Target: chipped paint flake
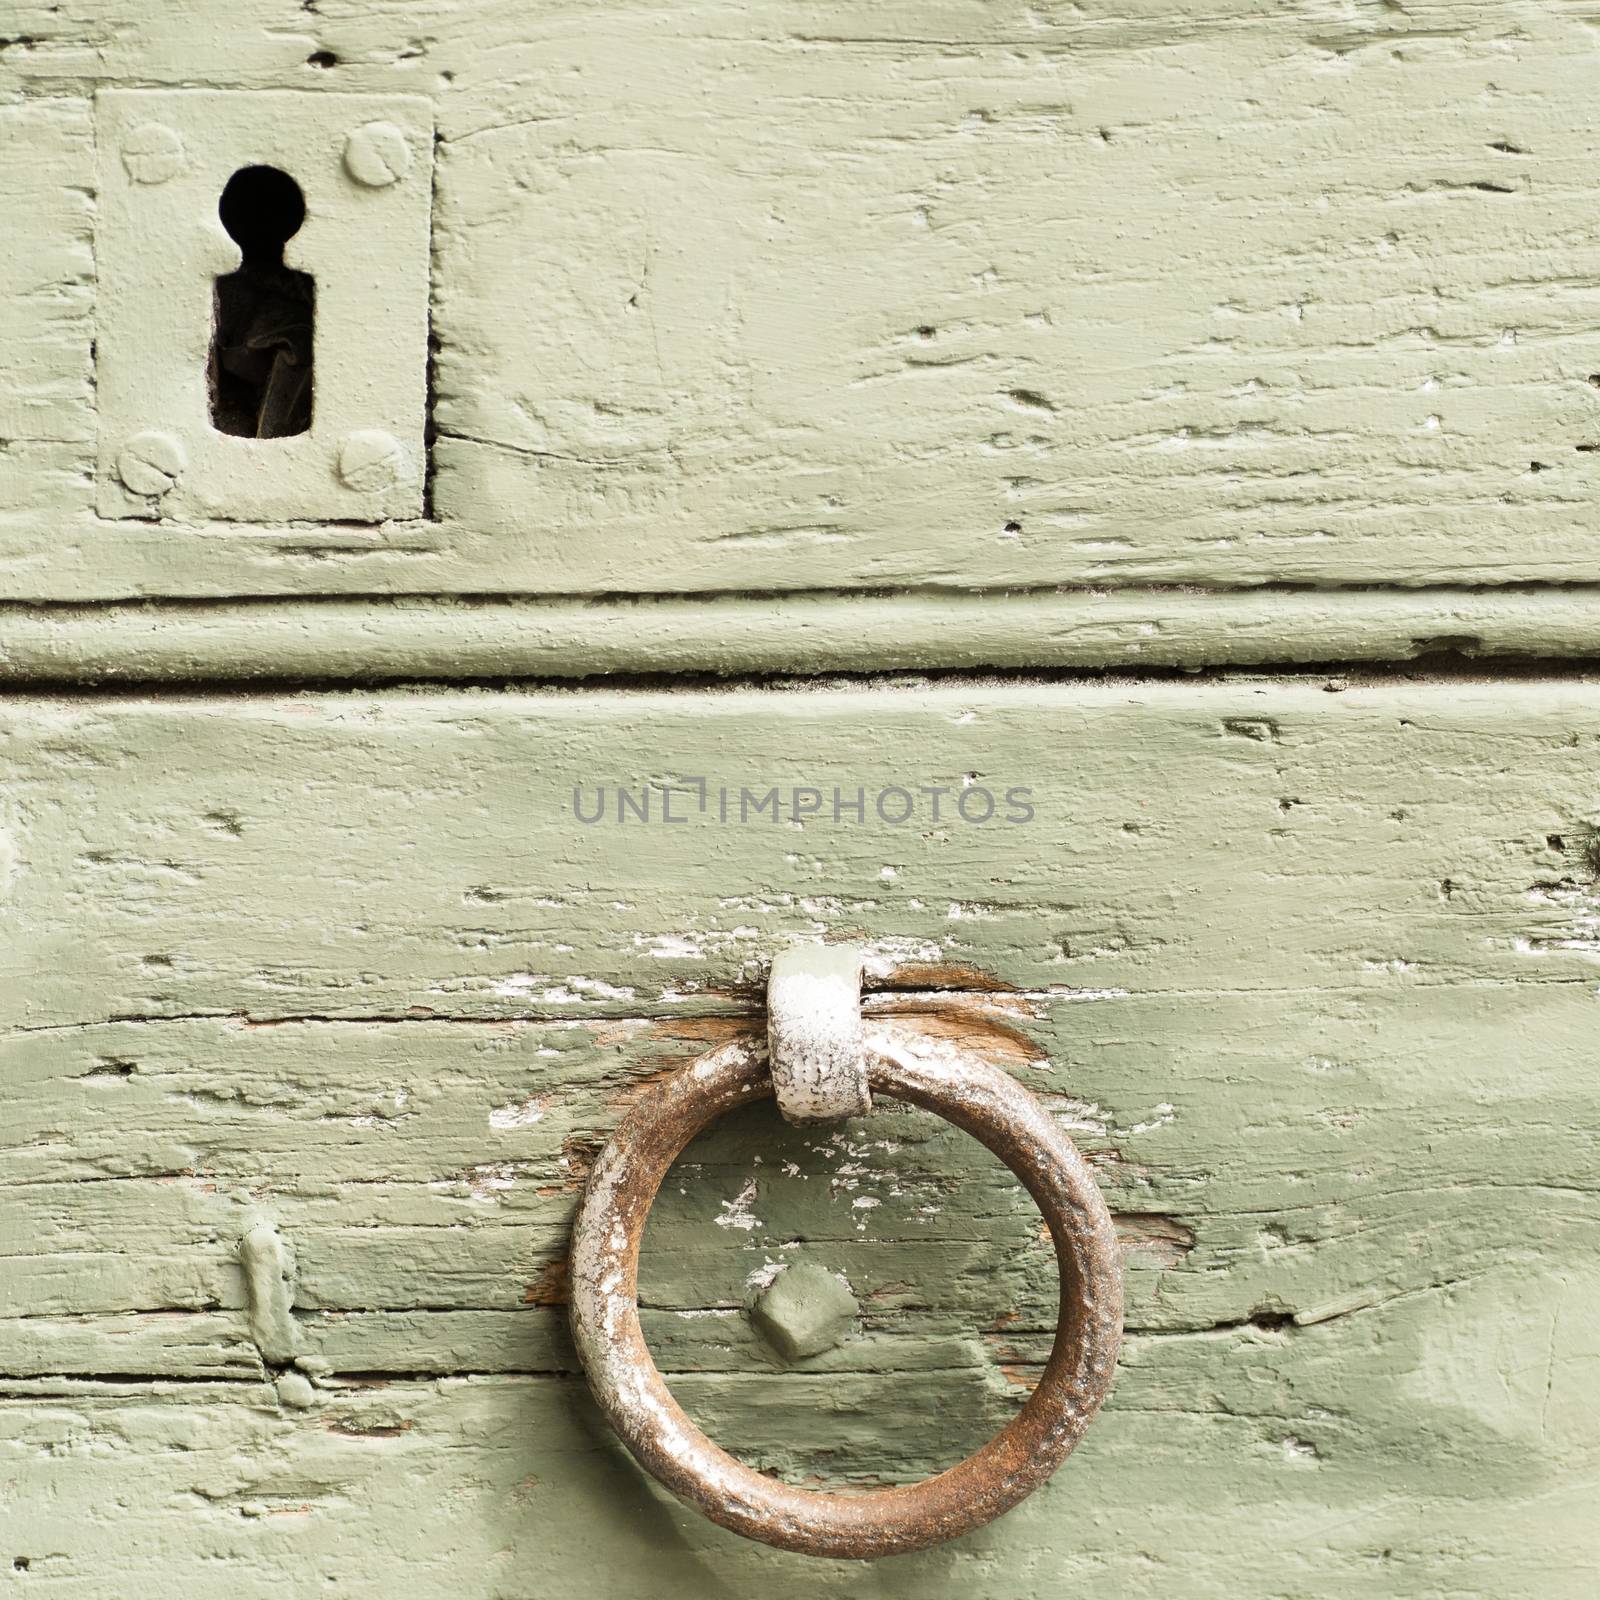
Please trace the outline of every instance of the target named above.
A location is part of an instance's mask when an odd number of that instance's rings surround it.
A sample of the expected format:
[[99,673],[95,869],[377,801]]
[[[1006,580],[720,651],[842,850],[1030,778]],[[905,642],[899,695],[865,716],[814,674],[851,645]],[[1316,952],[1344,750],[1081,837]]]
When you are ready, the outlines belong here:
[[550,1095],[535,1095],[523,1100],[500,1106],[490,1111],[488,1121],[492,1128],[503,1130],[531,1126],[543,1120],[548,1111]]
[[716,1226],[751,1231],[762,1225],[751,1209],[757,1194],[757,1181],[752,1178],[747,1180],[733,1199],[721,1202],[719,1215],[713,1219]]

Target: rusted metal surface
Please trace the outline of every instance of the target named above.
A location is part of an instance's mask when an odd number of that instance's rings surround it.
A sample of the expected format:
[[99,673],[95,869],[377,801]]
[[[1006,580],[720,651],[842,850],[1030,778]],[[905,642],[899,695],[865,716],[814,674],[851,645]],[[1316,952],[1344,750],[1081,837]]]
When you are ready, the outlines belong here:
[[937,1113],[981,1141],[1023,1181],[1049,1225],[1057,1253],[1061,1290],[1057,1335],[1042,1379],[1017,1416],[981,1449],[951,1469],[917,1484],[848,1495],[801,1490],[756,1472],[722,1450],[691,1422],[667,1390],[643,1339],[636,1301],[639,1245],[655,1194],[675,1159],[701,1129],[734,1107],[773,1095],[766,1050],[755,1037],[731,1040],[660,1083],[631,1109],[602,1152],[591,1173],[575,1229],[572,1263],[572,1315],[576,1339],[596,1400],[631,1452],[662,1483],[725,1528],[781,1548],[835,1558],[872,1558],[933,1546],[983,1525],[1024,1499],[1063,1462],[1095,1415],[1112,1381],[1121,1339],[1121,1263],[1111,1219],[1087,1166],[1038,1100],[1006,1073],[949,1044],[879,1022],[865,1031],[871,1089]]
[[790,1123],[809,1124],[865,1115],[871,1106],[861,1009],[862,951],[857,946],[810,944],[779,952],[772,960],[767,989],[768,1051],[771,1078],[780,1112]]

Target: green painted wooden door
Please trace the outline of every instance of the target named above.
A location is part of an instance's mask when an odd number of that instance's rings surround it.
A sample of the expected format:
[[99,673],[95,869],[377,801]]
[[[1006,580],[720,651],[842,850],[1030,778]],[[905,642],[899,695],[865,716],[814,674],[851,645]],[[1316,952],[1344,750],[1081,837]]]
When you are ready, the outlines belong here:
[[[8,213],[0,530],[0,1586],[52,1596],[351,1594],[513,1600],[745,1594],[1233,1600],[1590,1596],[1600,1560],[1600,1125],[1592,1066],[1600,938],[1595,456],[1594,28],[1543,4],[881,7],[241,4],[39,6],[0,2],[0,187]],[[567,1329],[569,1229],[595,1152],[649,1084],[762,1025],[772,953],[817,939],[864,947],[867,1014],[980,1053],[1030,1086],[1091,1161],[1124,1248],[1127,1337],[1112,1399],[1060,1474],[1013,1513],[950,1546],[868,1564],[787,1555],[718,1529],[654,1485],[589,1400]],[[750,1106],[692,1144],[668,1178],[646,1237],[640,1301],[654,1357],[689,1414],[739,1458],[797,1484],[837,1489],[909,1482],[951,1465],[1017,1413],[1050,1347],[1056,1267],[1028,1195],[977,1144],[925,1114],[888,1103],[840,1127],[797,1128]],[[218,426],[219,278],[248,271],[315,326],[311,347],[258,319],[266,373],[311,362],[304,431],[248,439]],[[278,262],[250,267],[214,207],[233,172],[278,161],[306,207]],[[751,1312],[765,1286],[805,1265],[849,1289],[835,1338],[787,1355]]]

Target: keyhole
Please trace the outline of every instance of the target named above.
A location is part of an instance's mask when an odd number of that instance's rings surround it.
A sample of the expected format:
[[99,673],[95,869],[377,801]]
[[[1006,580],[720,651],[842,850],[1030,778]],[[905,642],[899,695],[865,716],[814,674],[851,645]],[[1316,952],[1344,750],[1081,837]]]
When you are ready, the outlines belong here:
[[249,166],[232,174],[218,202],[220,220],[243,254],[239,269],[216,279],[209,379],[212,424],[220,433],[253,438],[285,437],[308,432],[312,416],[315,289],[313,277],[283,264],[283,247],[304,221],[305,203],[299,185],[287,173],[269,166]]

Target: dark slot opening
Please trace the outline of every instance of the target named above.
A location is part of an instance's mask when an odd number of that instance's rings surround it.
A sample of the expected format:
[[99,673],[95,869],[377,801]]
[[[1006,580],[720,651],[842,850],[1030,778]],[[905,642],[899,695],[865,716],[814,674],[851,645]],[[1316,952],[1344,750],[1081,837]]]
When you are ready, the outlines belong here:
[[220,220],[243,254],[239,269],[216,279],[209,379],[212,424],[220,433],[253,438],[285,437],[308,432],[312,418],[315,288],[313,277],[283,264],[283,247],[305,220],[305,202],[299,186],[287,173],[269,166],[251,166],[232,174],[218,203]]

